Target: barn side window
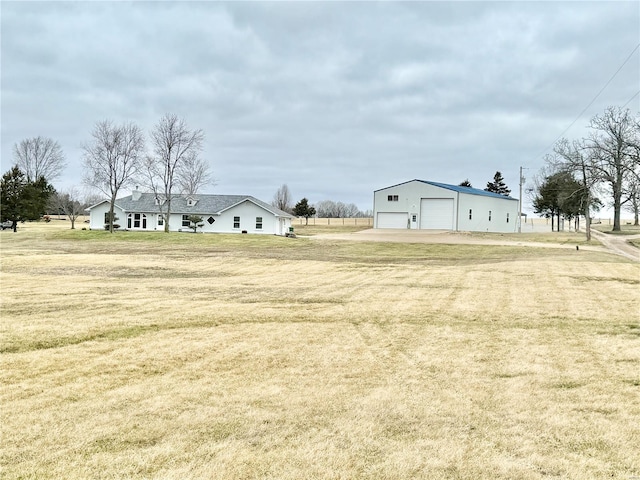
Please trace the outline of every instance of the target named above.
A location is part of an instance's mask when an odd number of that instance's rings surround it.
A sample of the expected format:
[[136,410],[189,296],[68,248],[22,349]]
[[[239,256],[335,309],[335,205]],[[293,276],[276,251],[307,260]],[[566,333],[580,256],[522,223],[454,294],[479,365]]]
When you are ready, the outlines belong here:
[[234,221],[233,228],[240,228],[240,217],[238,216],[234,216]]
[[506,222],[509,223],[509,213],[507,213]]
[[398,195],[388,195],[388,201],[398,201]]
[[256,228],[257,230],[262,229],[262,217],[256,217]]
[[164,222],[163,215],[161,214],[158,215],[157,224],[159,226],[163,226],[164,224]]
[[472,209],[469,209],[469,220],[472,220]]
[[488,220],[491,221],[492,219],[492,213],[490,210],[489,213]]
[[185,227],[190,227],[191,223],[190,218],[189,220],[189,215],[185,214],[183,214],[182,217],[182,226]]

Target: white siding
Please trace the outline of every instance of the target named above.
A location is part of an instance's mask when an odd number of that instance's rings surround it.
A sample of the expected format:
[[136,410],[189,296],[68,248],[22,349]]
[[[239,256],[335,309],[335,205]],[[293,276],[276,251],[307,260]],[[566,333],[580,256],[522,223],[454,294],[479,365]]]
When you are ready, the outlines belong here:
[[[213,214],[193,213],[203,218],[203,225],[197,232],[214,233],[240,233],[245,229],[247,233],[258,234],[284,235],[291,226],[291,217],[279,217],[250,201],[245,201],[219,214]],[[104,229],[104,215],[109,209],[109,202],[103,202],[90,210],[90,229]],[[182,226],[182,219],[183,213],[171,213],[169,225],[171,231],[192,231],[188,226]],[[147,220],[146,230],[164,230],[164,225],[157,225],[159,212],[146,212]],[[124,230],[127,226],[127,214],[116,208],[117,222]],[[239,228],[234,228],[234,217],[240,217],[240,223]],[[262,228],[257,228],[257,217],[262,218]],[[208,221],[209,217],[214,218],[213,224]],[[142,230],[142,228],[132,230]]]
[[[105,222],[105,214],[110,210],[110,202],[106,201],[93,207],[90,211],[89,221],[90,219],[89,228],[91,230],[104,230]],[[126,226],[126,216],[116,205],[114,208],[114,214],[116,218],[115,223],[119,225],[123,228]]]
[[[414,180],[403,184],[379,190],[374,193],[374,228],[382,228],[377,225],[378,213],[382,212],[393,213],[404,212],[410,219],[413,214],[420,218],[420,207],[422,198],[446,198],[455,199],[457,194],[452,191],[418,181]],[[402,228],[406,228],[406,220]],[[388,200],[390,195],[393,200]]]
[[514,199],[487,197],[476,195],[460,194],[459,206],[460,212],[458,227],[459,231],[478,231],[508,233],[513,233],[517,231],[518,208],[518,201]]
[[[459,231],[482,231],[506,233],[517,231],[518,209],[517,199],[488,196],[481,194],[470,194],[416,180],[379,190],[374,192],[374,228],[390,228],[389,223],[400,214],[405,215],[402,228],[407,228],[407,219],[417,215],[419,221],[417,227],[421,229],[443,229]],[[412,229],[416,226],[412,222]],[[471,209],[471,218],[468,217]],[[492,213],[489,221],[489,212]]]

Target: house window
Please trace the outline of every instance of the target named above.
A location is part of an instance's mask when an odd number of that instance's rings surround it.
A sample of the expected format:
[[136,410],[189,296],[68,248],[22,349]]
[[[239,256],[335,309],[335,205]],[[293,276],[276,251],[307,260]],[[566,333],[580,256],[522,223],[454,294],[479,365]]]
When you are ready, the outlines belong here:
[[238,216],[234,216],[234,223],[233,228],[240,228],[240,217]]
[[507,213],[506,222],[509,223],[509,213]]
[[472,209],[469,209],[469,220],[472,220]]
[[[110,218],[109,211],[108,211],[104,213],[104,223],[107,224],[111,223],[110,220]],[[119,219],[116,215],[116,213],[114,210],[113,215],[113,223],[116,224]]]
[[190,227],[191,223],[189,219],[189,215],[185,214],[183,214],[182,217],[182,226],[185,227]]
[[262,229],[262,217],[256,217],[256,229],[258,230]]
[[398,201],[398,195],[388,195],[388,201]]
[[127,228],[139,228],[146,229],[147,225],[146,220],[147,222],[146,215],[138,213],[132,214],[131,213],[127,215]]
[[492,219],[492,213],[493,212],[489,211],[489,216],[488,220],[491,221]]
[[211,226],[215,221],[215,220],[211,215],[207,220],[207,221]]
[[162,226],[164,225],[164,221],[163,216],[164,215],[160,214],[158,216],[157,224],[158,226]]

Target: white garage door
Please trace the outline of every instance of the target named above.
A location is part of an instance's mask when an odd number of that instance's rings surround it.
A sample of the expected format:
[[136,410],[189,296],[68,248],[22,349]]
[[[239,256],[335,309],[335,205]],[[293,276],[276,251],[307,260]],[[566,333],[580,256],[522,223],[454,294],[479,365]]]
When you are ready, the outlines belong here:
[[434,199],[421,199],[420,229],[431,229],[454,230],[454,204],[453,199],[447,199],[438,198]]
[[402,213],[392,212],[377,212],[377,228],[384,228],[407,229],[407,220],[408,216],[406,212]]

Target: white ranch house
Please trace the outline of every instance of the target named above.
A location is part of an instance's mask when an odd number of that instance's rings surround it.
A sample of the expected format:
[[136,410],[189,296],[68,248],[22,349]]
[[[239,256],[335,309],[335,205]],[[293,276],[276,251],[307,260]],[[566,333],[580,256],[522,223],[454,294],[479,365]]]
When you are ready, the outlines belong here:
[[[194,214],[203,218],[202,226],[196,231],[208,233],[242,233],[284,235],[289,232],[293,216],[251,196],[234,195],[193,194],[172,197],[171,206],[172,211],[169,223],[170,231],[192,231],[188,217]],[[131,195],[115,200],[115,210],[116,224],[120,225],[120,229],[135,231],[143,231],[164,230],[164,226],[160,203],[153,193],[142,193],[136,189]],[[103,230],[107,222],[110,204],[108,199],[87,208],[90,218],[90,229]]]
[[513,233],[517,232],[519,211],[519,203],[518,199],[478,189],[416,179],[374,191],[374,228],[411,229],[490,232]]

